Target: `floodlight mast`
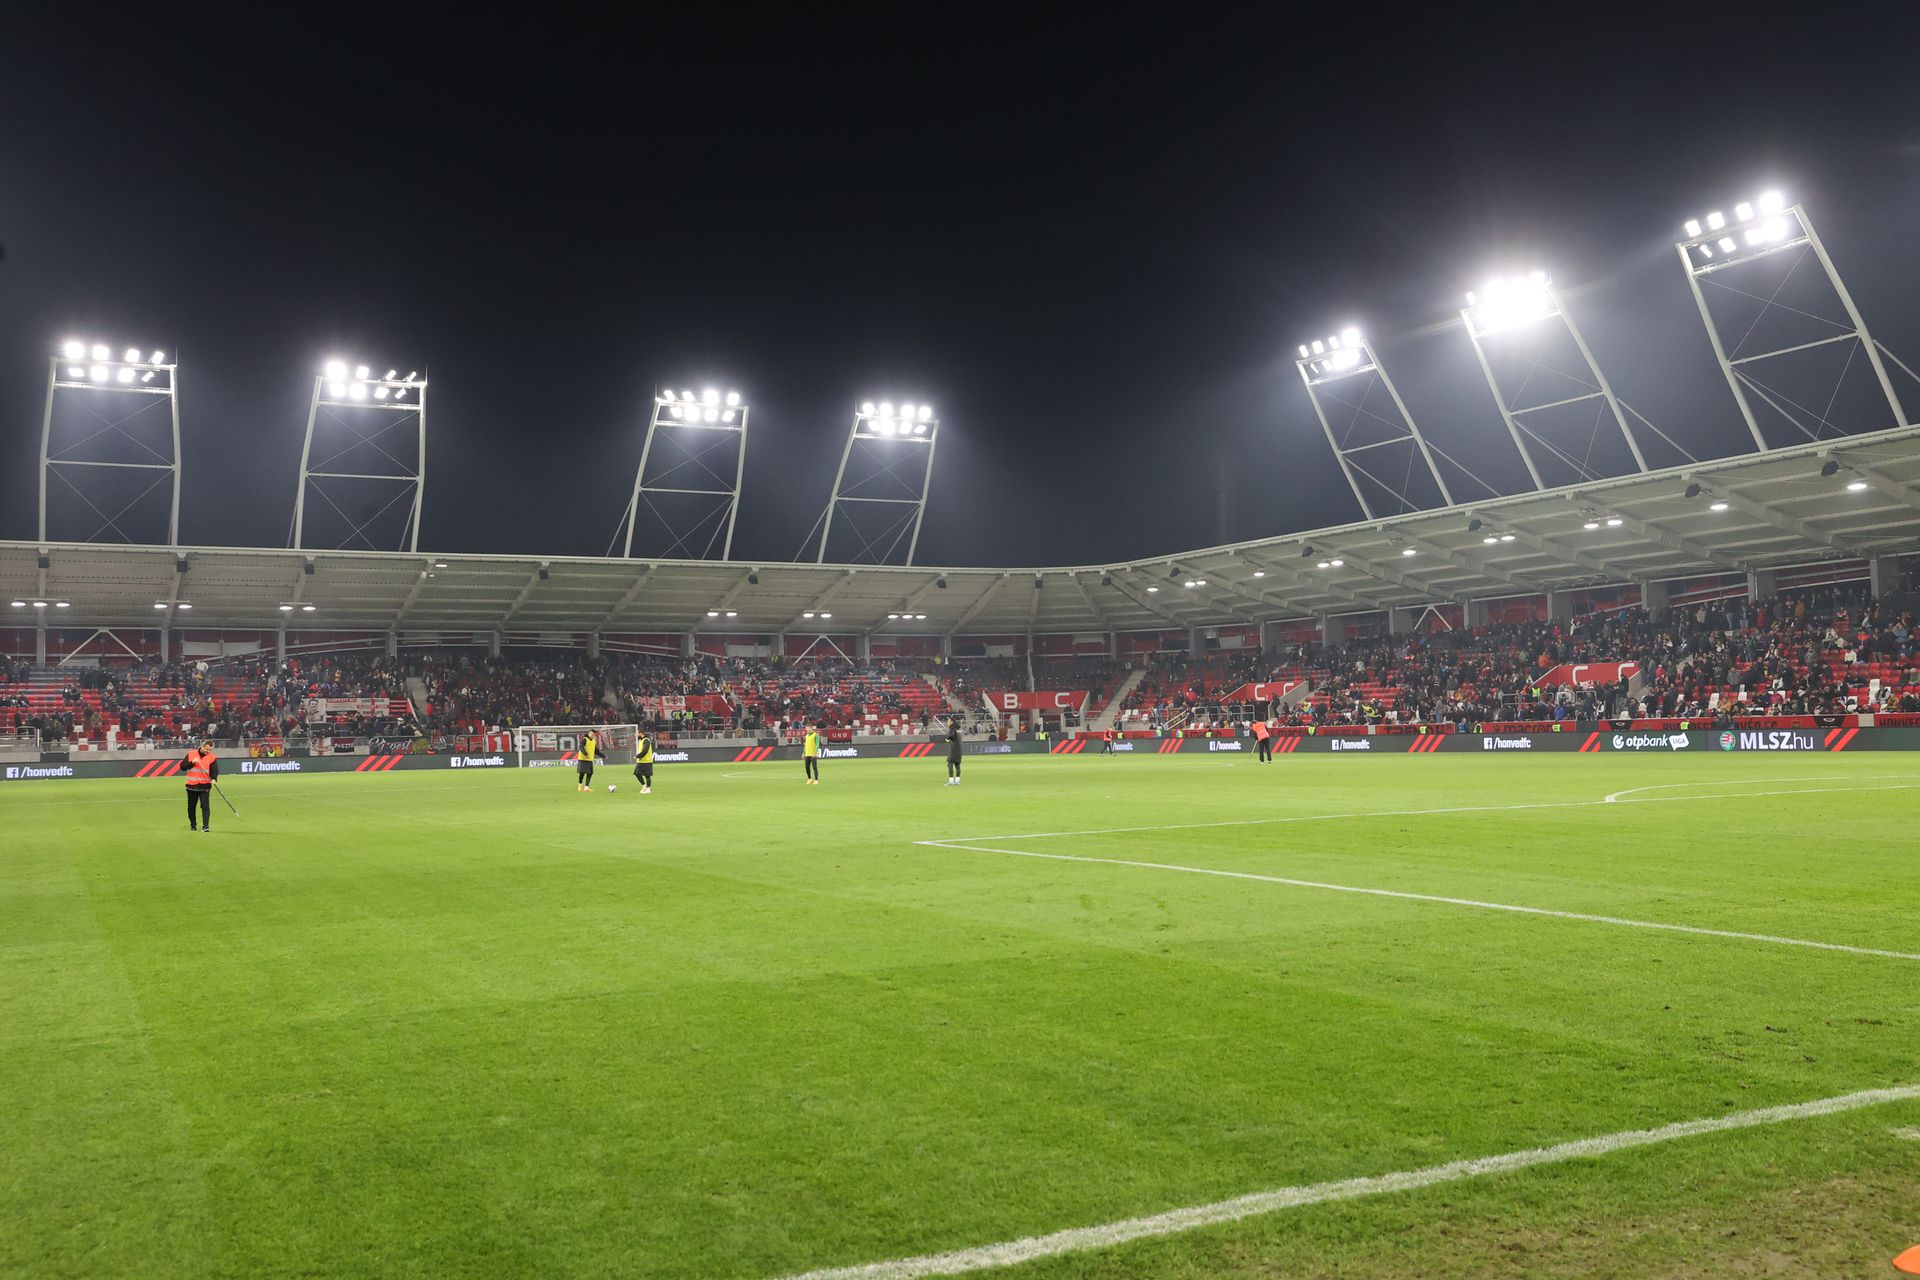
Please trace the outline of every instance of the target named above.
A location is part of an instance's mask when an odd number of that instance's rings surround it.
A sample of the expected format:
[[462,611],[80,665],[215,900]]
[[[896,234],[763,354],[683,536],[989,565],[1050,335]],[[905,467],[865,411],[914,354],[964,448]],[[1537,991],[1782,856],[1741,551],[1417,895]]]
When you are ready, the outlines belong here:
[[[861,545],[849,561],[888,564],[903,535],[907,538],[903,565],[913,564],[929,494],[940,423],[929,404],[902,403],[897,412],[892,402],[864,402],[855,412],[838,467],[829,503],[823,515],[816,563],[825,563],[836,516],[842,504],[901,512],[871,537],[851,511],[843,519]],[[901,451],[922,446],[926,451],[917,479],[899,474],[900,464],[911,459]],[[849,484],[848,472],[858,450],[866,471]]]
[[[1418,509],[1409,495],[1373,475],[1355,456],[1372,449],[1411,442],[1418,450],[1445,504],[1454,504],[1447,482],[1439,471],[1432,450],[1369,341],[1351,328],[1327,339],[1301,345],[1295,365],[1328,442],[1359,505],[1368,520],[1378,517],[1358,478],[1362,475],[1396,496],[1409,509]],[[1374,374],[1393,402],[1401,422],[1391,423],[1379,419],[1393,435],[1361,445],[1342,446],[1323,406],[1320,389],[1339,380]]]
[[[729,560],[740,501],[746,452],[749,410],[738,392],[709,390],[696,397],[692,392],[663,389],[656,393],[627,511],[623,557],[632,558],[639,514],[643,505],[664,530],[667,541],[658,554],[664,557],[708,558],[718,538],[721,560]],[[706,457],[729,446],[734,450],[730,485],[725,473],[707,464]],[[666,457],[664,465],[653,455],[656,438],[679,455]]]
[[[1529,276],[1494,282],[1469,295],[1460,315],[1486,381],[1537,492],[1548,487],[1525,439],[1532,431],[1523,423],[1526,416],[1598,399],[1604,400],[1628,448],[1638,471],[1645,474],[1650,468],[1621,403],[1578,328],[1544,273],[1536,272]],[[1538,405],[1522,406],[1501,386],[1484,345],[1488,336],[1558,319],[1580,355],[1591,380],[1592,391]]]
[[[109,345],[68,340],[61,352],[49,357],[39,464],[38,531],[42,544],[50,538],[50,476],[60,479],[67,492],[101,521],[88,536],[71,540],[91,542],[111,529],[128,542],[151,542],[151,537],[136,537],[120,524],[159,484],[171,481],[165,545],[177,547],[182,465],[177,363],[168,363],[163,353],[128,349],[117,359]],[[61,400],[101,394],[149,397],[148,403],[111,422],[98,414],[82,437],[56,446],[56,409]],[[167,472],[109,514],[93,498],[117,502],[97,487],[88,493],[87,475],[116,472]],[[133,435],[127,425],[150,407],[156,397],[166,400],[169,415],[168,452],[164,454]],[[67,456],[96,441],[102,442],[93,451],[105,455],[86,458]]]
[[[367,549],[417,552],[424,496],[426,456],[428,380],[413,371],[401,377],[395,369],[376,377],[365,364],[349,369],[343,361],[333,360],[315,375],[303,442],[290,542],[295,550],[345,549],[356,539],[367,544]],[[305,516],[309,492],[315,494],[349,526],[344,539],[333,547],[309,547]],[[377,547],[367,529],[410,493],[411,501],[397,548]],[[377,495],[396,485],[400,486],[371,516],[356,521],[327,493],[330,485],[336,493],[358,492]],[[313,460],[317,430],[321,428],[324,409],[328,425],[340,427],[346,441],[317,464]],[[380,442],[382,436],[408,426],[413,440],[412,465]],[[363,450],[370,454],[364,465],[374,469],[334,470],[334,464]],[[365,432],[358,424],[370,411],[388,416],[385,422]]]
[[[1676,249],[1716,359],[1758,450],[1770,448],[1748,395],[1750,389],[1811,438],[1819,438],[1794,419],[1768,391],[1745,374],[1743,367],[1836,343],[1858,341],[1872,369],[1896,425],[1908,425],[1907,417],[1882,358],[1883,347],[1869,333],[1863,318],[1818,235],[1803,204],[1787,205],[1779,193],[1767,192],[1754,201],[1738,203],[1731,221],[1720,211],[1687,222]],[[1811,250],[1850,323],[1839,333],[1820,339],[1734,357],[1729,353],[1702,288],[1702,282],[1725,270],[1801,247]]]

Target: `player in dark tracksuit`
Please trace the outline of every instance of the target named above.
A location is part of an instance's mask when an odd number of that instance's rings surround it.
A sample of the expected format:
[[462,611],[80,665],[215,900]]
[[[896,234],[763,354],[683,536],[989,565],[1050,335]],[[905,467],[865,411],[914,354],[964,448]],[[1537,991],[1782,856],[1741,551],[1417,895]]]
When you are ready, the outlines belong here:
[[945,785],[959,785],[961,780],[962,749],[960,732],[957,721],[949,720],[945,740],[948,749],[947,758],[948,779]]

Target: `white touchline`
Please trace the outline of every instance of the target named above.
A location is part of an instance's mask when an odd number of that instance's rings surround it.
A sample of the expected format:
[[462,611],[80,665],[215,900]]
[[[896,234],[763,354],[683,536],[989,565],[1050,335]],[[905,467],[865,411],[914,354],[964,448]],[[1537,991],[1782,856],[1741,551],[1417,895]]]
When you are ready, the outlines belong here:
[[1441,904],[1476,909],[1548,917],[1617,926],[1814,949],[1918,962],[1920,954],[1772,935],[1651,921],[1381,888],[1346,885],[1248,872],[1145,861],[1054,853],[945,842],[919,842],[941,848],[1001,854],[1017,857],[1138,868],[1270,883],[1292,887]]
[[1703,1135],[1819,1117],[1920,1098],[1920,1084],[1909,1084],[1605,1135],[1509,1153],[1452,1162],[1415,1170],[1267,1190],[1209,1204],[944,1253],[810,1271],[784,1280],[911,1280],[991,1269],[1148,1238],[1161,1237],[1307,1205],[1413,1190],[1440,1184],[1591,1157]]

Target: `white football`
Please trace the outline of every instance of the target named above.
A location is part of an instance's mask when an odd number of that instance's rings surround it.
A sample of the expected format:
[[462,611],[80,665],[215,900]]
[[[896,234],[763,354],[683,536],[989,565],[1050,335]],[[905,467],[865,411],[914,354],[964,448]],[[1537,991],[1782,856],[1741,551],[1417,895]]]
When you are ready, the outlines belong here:
[[617,786],[613,784],[608,784],[607,790],[612,793],[617,791]]

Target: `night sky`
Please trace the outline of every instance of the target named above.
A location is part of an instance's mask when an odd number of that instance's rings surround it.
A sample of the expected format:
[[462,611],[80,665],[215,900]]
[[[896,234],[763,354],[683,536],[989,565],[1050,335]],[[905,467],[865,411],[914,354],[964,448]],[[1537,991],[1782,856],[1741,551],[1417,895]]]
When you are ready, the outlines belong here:
[[1382,23],[1383,7],[1246,28],[1219,18],[1082,10],[1075,20],[936,21],[923,6],[836,26],[750,17],[712,28],[606,27],[580,19],[412,26],[380,14],[318,15],[305,30],[12,13],[0,53],[0,537],[32,538],[44,356],[70,333],[179,353],[185,426],[184,543],[285,546],[310,377],[329,354],[431,371],[434,401],[423,546],[434,550],[603,554],[625,502],[655,385],[738,386],[755,409],[736,559],[790,560],[825,502],[852,405],[862,397],[931,400],[945,423],[920,562],[1026,566],[1142,556],[1358,518],[1292,366],[1295,344],[1351,321],[1368,329],[1429,435],[1508,490],[1524,480],[1455,316],[1463,292],[1494,270],[1550,268],[1621,394],[1699,455],[1728,454],[1746,442],[1671,248],[1681,220],[1776,185],[1807,204],[1875,333],[1912,363],[1920,351],[1920,111],[1913,20],[1838,4],[1797,19],[1674,10],[1640,24]]

